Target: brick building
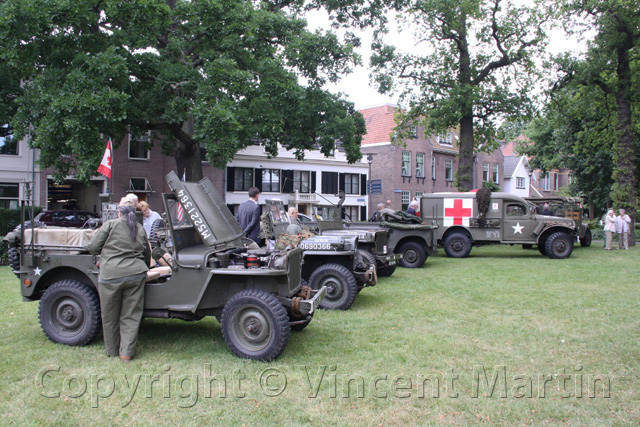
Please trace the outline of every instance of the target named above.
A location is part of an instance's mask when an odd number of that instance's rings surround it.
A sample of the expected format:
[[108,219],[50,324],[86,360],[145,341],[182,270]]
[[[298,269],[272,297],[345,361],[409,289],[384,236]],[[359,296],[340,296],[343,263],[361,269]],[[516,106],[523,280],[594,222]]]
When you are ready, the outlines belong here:
[[[449,191],[458,191],[454,184],[455,175],[459,167],[459,156],[458,137],[455,132],[449,132],[444,135],[427,135],[422,127],[416,126],[413,138],[405,141],[405,146],[391,143],[391,135],[395,126],[394,115],[397,107],[389,104],[360,110],[366,121],[367,133],[363,140],[361,150],[365,158],[370,154],[372,155],[371,180],[381,180],[382,193],[370,195],[373,210],[377,203],[391,200],[393,209],[405,209],[411,200],[426,193]],[[473,175],[475,188],[481,187],[483,181],[491,181],[501,185],[503,176],[503,153],[498,149],[491,154],[479,153],[475,156]]]

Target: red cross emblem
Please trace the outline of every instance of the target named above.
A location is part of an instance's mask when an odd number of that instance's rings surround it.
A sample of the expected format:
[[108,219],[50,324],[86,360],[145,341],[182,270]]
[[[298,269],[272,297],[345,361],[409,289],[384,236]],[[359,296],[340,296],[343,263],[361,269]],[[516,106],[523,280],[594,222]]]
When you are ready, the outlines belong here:
[[443,224],[445,227],[455,225],[469,226],[469,220],[473,215],[473,199],[469,198],[461,199],[450,199],[444,198],[444,219]]

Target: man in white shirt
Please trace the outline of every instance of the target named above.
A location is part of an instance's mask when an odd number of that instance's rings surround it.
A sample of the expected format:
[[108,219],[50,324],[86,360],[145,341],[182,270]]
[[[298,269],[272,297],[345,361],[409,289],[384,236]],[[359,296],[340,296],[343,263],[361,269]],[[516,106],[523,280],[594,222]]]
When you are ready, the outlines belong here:
[[628,236],[631,222],[630,217],[626,214],[625,209],[619,209],[619,216],[616,217],[616,231],[618,235],[618,249],[623,249],[628,250]]
[[144,201],[140,201],[137,206],[141,210],[143,217],[143,227],[148,237],[149,237],[152,225],[157,220],[162,218],[157,212],[151,210],[148,203]]

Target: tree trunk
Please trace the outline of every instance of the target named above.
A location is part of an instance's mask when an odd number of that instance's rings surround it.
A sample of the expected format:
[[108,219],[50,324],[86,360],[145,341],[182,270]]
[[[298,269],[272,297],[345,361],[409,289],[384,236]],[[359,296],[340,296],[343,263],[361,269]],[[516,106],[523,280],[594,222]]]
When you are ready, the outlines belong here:
[[193,134],[193,122],[190,120],[183,124],[182,128],[178,131],[174,132],[175,139],[174,148],[174,157],[176,162],[177,172],[181,178],[184,174],[186,181],[198,181],[203,178],[202,163],[200,152],[200,144],[190,136]]
[[473,186],[474,138],[473,119],[472,113],[462,118],[460,122],[460,153],[458,173],[457,179],[459,191],[470,191]]
[[460,121],[460,134],[459,147],[460,151],[459,164],[457,179],[457,184],[459,191],[470,191],[473,187],[474,138],[473,113],[472,95],[473,89],[471,83],[471,61],[466,30],[466,15],[461,18],[461,26],[458,30],[459,34],[458,46],[460,54],[459,77],[460,86],[463,88],[459,101],[461,109],[462,117]]

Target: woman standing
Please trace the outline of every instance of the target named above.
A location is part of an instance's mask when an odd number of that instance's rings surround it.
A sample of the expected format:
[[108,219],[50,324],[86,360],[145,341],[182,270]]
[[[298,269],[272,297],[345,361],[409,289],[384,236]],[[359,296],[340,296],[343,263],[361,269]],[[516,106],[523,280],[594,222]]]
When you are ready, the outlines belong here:
[[605,218],[605,224],[604,228],[605,234],[605,250],[611,250],[611,245],[613,237],[613,234],[616,230],[616,218],[613,210],[609,209]]
[[144,228],[137,223],[134,203],[124,198],[118,204],[118,218],[106,222],[96,233],[88,245],[89,253],[100,254],[100,271],[98,285],[101,307],[104,339],[107,355],[111,357],[119,356],[125,362],[130,360],[135,354],[138,331],[143,312],[144,294],[144,285],[151,254],[149,243]]

